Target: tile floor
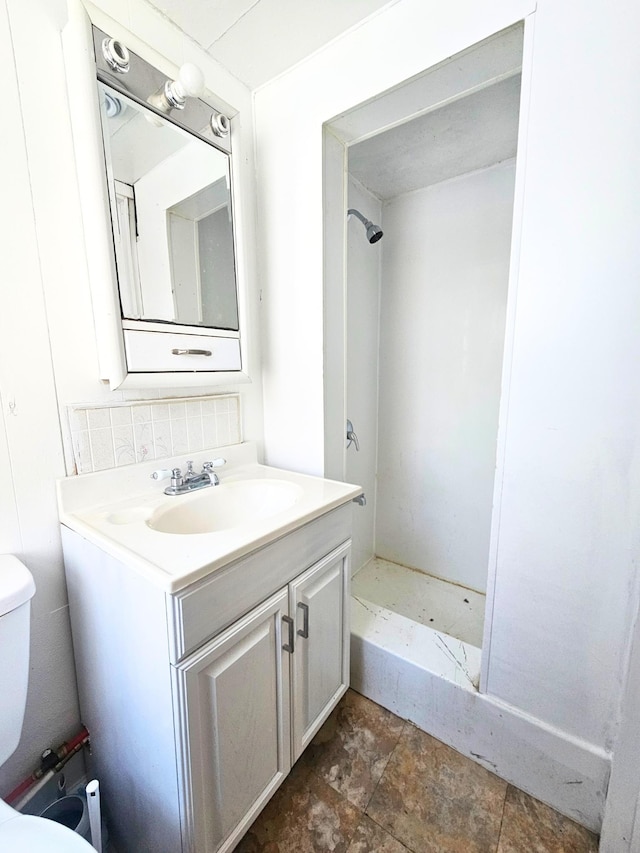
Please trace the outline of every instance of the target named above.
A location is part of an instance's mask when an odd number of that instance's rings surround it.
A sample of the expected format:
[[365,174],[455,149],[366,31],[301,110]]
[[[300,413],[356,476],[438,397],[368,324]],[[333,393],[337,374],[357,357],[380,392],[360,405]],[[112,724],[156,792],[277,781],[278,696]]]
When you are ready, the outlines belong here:
[[363,566],[354,576],[352,582],[352,595],[386,608],[407,618],[480,648],[482,642],[486,595],[416,570],[376,557]]
[[268,805],[236,848],[236,853],[315,853],[320,850],[335,853],[595,853],[599,847],[596,836],[379,706],[350,689]]

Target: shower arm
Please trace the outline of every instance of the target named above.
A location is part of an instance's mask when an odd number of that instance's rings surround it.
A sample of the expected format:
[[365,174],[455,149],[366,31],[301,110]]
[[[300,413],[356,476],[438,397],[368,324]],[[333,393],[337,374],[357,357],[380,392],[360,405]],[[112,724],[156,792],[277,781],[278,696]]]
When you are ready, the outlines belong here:
[[361,212],[356,209],[351,208],[347,210],[347,215],[355,215],[363,224],[366,229],[371,223]]

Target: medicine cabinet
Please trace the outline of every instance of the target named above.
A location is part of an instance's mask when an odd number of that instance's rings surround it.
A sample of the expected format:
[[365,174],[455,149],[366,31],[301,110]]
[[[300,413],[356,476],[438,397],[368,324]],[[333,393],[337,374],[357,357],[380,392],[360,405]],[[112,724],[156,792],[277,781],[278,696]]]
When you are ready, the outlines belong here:
[[115,38],[90,22],[83,8],[76,4],[64,35],[70,103],[101,378],[113,388],[214,385],[247,381],[244,290],[238,276],[232,152],[235,112],[205,90],[203,73],[191,63],[163,72],[128,47],[124,38]]

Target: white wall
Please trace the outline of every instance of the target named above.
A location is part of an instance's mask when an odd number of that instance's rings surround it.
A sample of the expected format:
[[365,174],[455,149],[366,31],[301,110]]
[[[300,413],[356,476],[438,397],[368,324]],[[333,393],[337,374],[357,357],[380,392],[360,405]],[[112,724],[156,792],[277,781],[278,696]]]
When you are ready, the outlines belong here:
[[515,163],[509,162],[392,199],[383,206],[384,242],[382,268],[378,490],[376,513],[376,552],[378,556],[434,574],[480,591],[486,589],[510,251]]
[[[640,121],[628,111],[640,65],[633,34],[640,25],[640,7],[624,2],[613,15],[607,2],[590,3],[588,16],[580,4],[539,2],[536,17],[528,133],[526,139],[523,215],[512,358],[500,469],[502,489],[497,521],[493,627],[487,671],[486,691],[571,734],[610,751],[618,731],[621,691],[628,654],[631,620],[637,601],[638,518],[640,511],[640,454],[637,440],[640,406],[635,364],[640,356],[639,317],[640,221],[640,174],[632,167],[640,140]],[[624,62],[624,76],[610,62],[614,54]]]
[[[634,110],[640,66],[635,36],[640,26],[640,6],[626,0],[613,11],[606,0],[584,3],[538,0],[531,59],[529,124],[521,151],[523,182],[518,200],[520,247],[517,294],[511,305],[509,347],[498,456],[499,472],[493,545],[495,614],[486,683],[489,693],[581,745],[603,754],[614,746],[627,656],[631,613],[637,596],[635,563],[640,473],[637,433],[640,413],[636,365],[640,359],[638,270],[640,266],[640,174],[635,166],[640,143],[640,123]],[[266,316],[265,437],[271,462],[319,472],[323,469],[322,300],[322,123],[517,20],[531,5],[498,0],[485,4],[427,4],[422,0],[402,0],[256,93],[260,229]]]
[[[7,116],[2,135],[4,171],[2,221],[3,290],[0,299],[0,397],[3,427],[0,431],[1,522],[0,551],[20,555],[34,574],[37,590],[33,605],[31,677],[25,724],[19,749],[0,772],[0,796],[9,792],[37,763],[41,750],[76,733],[79,720],[55,493],[55,478],[74,471],[67,406],[72,403],[110,402],[145,397],[173,396],[184,391],[111,392],[98,379],[98,366],[67,97],[61,33],[67,19],[66,0],[2,0],[0,7],[0,46]],[[176,65],[188,60],[199,62],[211,87],[224,101],[239,109],[237,173],[242,187],[235,208],[244,226],[243,233],[249,251],[243,254],[242,265],[250,286],[250,319],[257,344],[254,233],[254,158],[250,92],[142,0],[100,0],[99,6],[118,19],[120,28],[130,28]],[[253,385],[186,391],[187,394],[236,390],[242,394],[244,438],[262,440],[262,407],[258,354],[254,345]]]
[[[360,450],[356,451],[354,443],[346,452],[345,480],[363,486],[367,502],[365,507],[354,506],[353,515],[352,558],[352,572],[358,571],[374,554],[374,526],[376,499],[376,478],[378,435],[378,359],[381,258],[384,242],[368,243],[363,225],[354,215],[347,221],[347,291],[346,404],[347,416],[352,422],[359,441]],[[353,179],[349,179],[348,206],[357,209],[373,222],[381,223],[382,206],[380,201]]]
[[[75,734],[80,727],[66,593],[58,529],[54,479],[65,474],[43,292],[43,280],[31,196],[31,185],[11,36],[6,3],[0,5],[0,64],[5,94],[5,115],[12,118],[3,124],[3,201],[0,214],[0,256],[2,260],[2,291],[0,307],[0,493],[0,553],[15,553],[30,568],[36,582],[36,594],[32,602],[30,676],[26,715],[19,748],[0,771],[0,796],[9,792],[35,765],[43,749]],[[60,8],[50,3],[47,17],[53,19]]]
[[[468,0],[451,8],[434,3],[431,9],[421,0],[400,0],[292,70],[254,92],[257,139],[259,242],[263,316],[263,384],[265,403],[265,451],[269,462],[313,473],[324,472],[323,353],[323,217],[322,125],[349,109],[521,19],[536,5],[532,0],[497,0],[480,6]],[[366,73],[354,73],[354,67],[366,68]]]

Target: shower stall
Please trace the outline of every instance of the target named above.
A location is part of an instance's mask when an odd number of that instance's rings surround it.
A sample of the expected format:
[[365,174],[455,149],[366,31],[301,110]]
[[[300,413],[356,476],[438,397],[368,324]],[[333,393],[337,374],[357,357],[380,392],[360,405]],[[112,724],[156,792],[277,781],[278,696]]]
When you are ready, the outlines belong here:
[[[515,27],[463,53],[403,87],[336,119],[331,133],[344,139],[345,198],[344,377],[327,389],[328,407],[341,394],[351,433],[340,445],[327,443],[328,473],[363,485],[368,504],[354,510],[352,602],[352,683],[356,689],[405,716],[397,686],[401,678],[418,686],[440,678],[462,692],[476,692],[480,685],[505,334],[511,250],[521,79],[522,27]],[[357,140],[353,128],[367,125],[370,129]]]

